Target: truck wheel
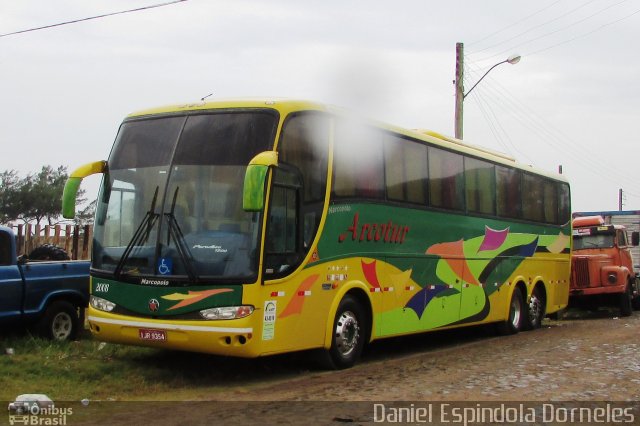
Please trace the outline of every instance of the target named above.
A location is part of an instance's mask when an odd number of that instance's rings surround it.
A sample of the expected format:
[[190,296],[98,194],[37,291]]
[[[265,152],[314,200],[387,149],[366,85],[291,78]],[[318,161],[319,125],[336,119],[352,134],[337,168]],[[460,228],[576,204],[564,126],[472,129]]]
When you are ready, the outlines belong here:
[[504,335],[516,334],[522,328],[524,320],[524,303],[522,294],[519,288],[515,287],[510,303],[509,315],[507,320],[497,324],[497,330],[499,334]]
[[632,297],[632,306],[633,310],[640,310],[640,282],[639,282],[637,277],[633,280],[632,293],[633,293]]
[[28,259],[37,261],[50,260],[69,260],[70,258],[67,253],[63,248],[50,244],[44,244],[34,249],[28,256]]
[[38,333],[43,337],[48,339],[61,341],[66,340],[72,340],[76,337],[79,325],[77,310],[72,304],[66,301],[54,301],[47,309],[44,315],[37,325]]
[[343,369],[352,367],[360,357],[365,343],[367,326],[365,312],[360,303],[352,297],[347,294],[341,301],[338,307],[334,321],[332,341],[331,347],[326,354],[329,362],[324,363],[326,367],[330,367],[336,369]]
[[636,296],[632,301],[632,306],[633,310],[640,310],[640,295],[638,296]]
[[620,294],[620,317],[626,317],[632,315],[632,297],[633,297],[630,285],[627,285],[624,293]]
[[531,330],[539,328],[545,316],[546,302],[545,298],[540,286],[536,286],[532,293],[528,307],[527,317],[524,326],[525,330]]

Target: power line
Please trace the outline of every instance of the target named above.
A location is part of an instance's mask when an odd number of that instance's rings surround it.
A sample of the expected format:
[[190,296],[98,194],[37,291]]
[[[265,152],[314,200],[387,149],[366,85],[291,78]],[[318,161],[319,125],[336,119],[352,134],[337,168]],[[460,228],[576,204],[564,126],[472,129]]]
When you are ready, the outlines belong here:
[[479,53],[496,47],[506,43],[510,41],[520,37],[534,30],[542,27],[559,20],[592,3],[598,0],[592,0],[588,2],[568,11],[563,14],[543,23],[532,27],[506,40],[485,48],[477,51],[469,53],[471,55]]
[[564,0],[556,0],[555,2],[515,22],[480,39],[473,42],[466,44],[469,46],[479,43],[492,37],[523,22],[540,13],[554,6]]
[[639,13],[640,13],[640,9],[639,9],[623,17],[613,21],[608,22],[593,30],[583,34],[547,47],[526,54],[527,56],[531,56],[535,54],[543,52],[551,49],[574,41],[580,38],[588,36],[605,28],[606,27],[624,20],[629,18]]
[[86,21],[118,15],[123,14],[151,9],[170,5],[178,3],[188,1],[186,0],[174,0],[168,2],[132,9],[100,15],[84,18],[63,22],[29,29],[12,32],[10,33],[0,34],[0,38],[24,33],[30,32],[62,26]]
[[[580,24],[610,9],[628,1],[629,0],[621,0],[621,1],[603,8],[592,14],[570,24],[542,35],[535,37],[497,53],[491,56],[478,60],[479,63],[502,55],[507,52],[530,43],[550,36],[560,32],[568,30],[570,28]],[[568,40],[566,40],[557,44],[558,45],[564,44],[583,36],[578,36]],[[592,33],[600,29],[604,26],[610,25],[611,23],[602,26],[595,30],[589,32],[587,35]],[[628,18],[631,14],[625,17],[614,22],[616,22]],[[505,43],[499,43],[498,45],[492,46],[494,47]],[[540,51],[547,50],[549,48],[540,50]],[[526,55],[530,57],[530,54]],[[506,41],[513,40],[511,39]],[[513,38],[519,37],[517,36]]]
[[[597,156],[584,152],[584,145],[577,143],[561,131],[550,124],[529,107],[522,103],[505,88],[492,78],[487,78],[490,83],[481,88],[479,92],[494,92],[489,96],[484,96],[483,100],[490,100],[498,94],[503,100],[494,103],[497,107],[510,114],[533,134],[538,136],[538,141],[546,145],[552,150],[562,155],[567,155],[580,160],[577,164],[586,167],[590,173],[600,176],[604,180],[611,182],[618,186],[623,182],[625,187],[636,187],[632,184],[633,179],[616,169],[612,168],[602,169],[603,164],[597,160]],[[481,111],[495,136],[496,125],[490,123],[485,112]],[[640,196],[633,192],[626,190],[632,196]],[[494,120],[498,119],[494,113]],[[524,154],[516,148],[519,153]],[[470,70],[472,75],[474,70]]]

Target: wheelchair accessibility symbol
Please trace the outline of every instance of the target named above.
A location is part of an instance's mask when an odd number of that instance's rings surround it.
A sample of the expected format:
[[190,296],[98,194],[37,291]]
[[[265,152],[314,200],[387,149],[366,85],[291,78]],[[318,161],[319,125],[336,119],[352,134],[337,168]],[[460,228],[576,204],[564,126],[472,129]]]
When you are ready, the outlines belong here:
[[160,258],[158,261],[158,266],[157,270],[160,275],[168,275],[172,274],[173,264],[173,263],[171,258]]

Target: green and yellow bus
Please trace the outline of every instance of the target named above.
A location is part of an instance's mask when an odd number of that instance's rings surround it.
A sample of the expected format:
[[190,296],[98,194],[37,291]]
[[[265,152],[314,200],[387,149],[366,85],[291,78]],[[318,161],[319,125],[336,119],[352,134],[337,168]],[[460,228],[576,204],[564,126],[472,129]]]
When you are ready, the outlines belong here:
[[305,101],[261,99],[206,102],[147,110],[129,115],[121,125],[108,160],[87,164],[70,174],[63,200],[64,217],[73,217],[76,192],[84,176],[103,173],[96,212],[91,272],[91,299],[87,317],[93,335],[103,341],[244,357],[255,357],[317,348],[332,368],[347,368],[356,362],[365,344],[386,337],[494,322],[503,334],[539,327],[545,315],[559,311],[567,305],[570,268],[570,188],[564,178],[523,165],[507,156],[428,131],[413,131],[353,118],[337,108]]

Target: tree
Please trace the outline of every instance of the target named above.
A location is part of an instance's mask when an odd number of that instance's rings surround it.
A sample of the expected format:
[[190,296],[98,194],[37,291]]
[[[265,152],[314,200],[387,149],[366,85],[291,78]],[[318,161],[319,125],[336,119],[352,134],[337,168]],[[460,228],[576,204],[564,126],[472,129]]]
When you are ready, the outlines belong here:
[[6,224],[17,218],[20,214],[20,210],[17,199],[20,186],[20,180],[16,171],[14,170],[8,170],[0,173],[0,223]]
[[83,209],[77,212],[74,219],[74,223],[78,225],[83,225],[92,224],[94,219],[95,212],[97,200],[95,200],[90,203]]
[[[0,199],[3,203],[0,207],[0,218],[3,223],[20,220],[26,223],[32,222],[39,223],[46,219],[49,225],[53,225],[59,218],[62,210],[61,201],[64,188],[68,176],[65,165],[55,169],[48,165],[43,167],[39,173],[27,175],[24,179],[19,179],[16,171],[6,171],[0,174]],[[82,197],[85,190],[79,190],[77,203],[87,201]]]

